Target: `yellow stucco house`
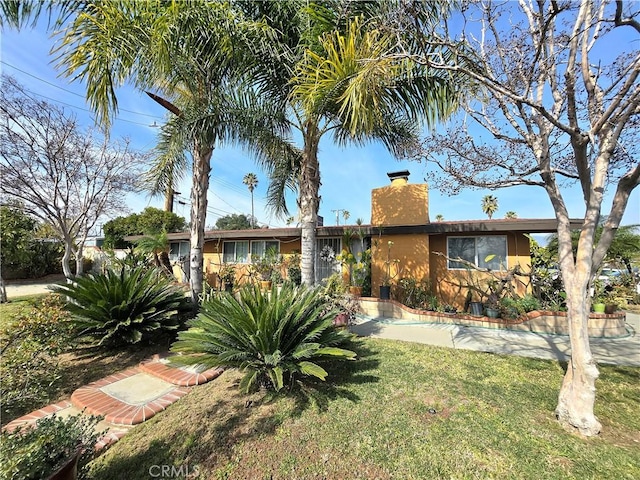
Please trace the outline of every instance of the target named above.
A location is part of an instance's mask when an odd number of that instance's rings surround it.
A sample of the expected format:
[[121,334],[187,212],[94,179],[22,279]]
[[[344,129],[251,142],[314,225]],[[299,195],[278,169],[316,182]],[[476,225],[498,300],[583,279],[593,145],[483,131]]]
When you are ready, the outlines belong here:
[[[371,194],[371,221],[369,225],[317,227],[317,253],[328,245],[336,254],[343,250],[343,235],[347,229],[359,231],[360,235],[350,247],[357,252],[359,243],[372,248],[371,274],[372,296],[378,296],[378,288],[385,273],[390,273],[394,280],[405,277],[412,277],[418,280],[429,280],[435,293],[444,302],[460,307],[464,304],[468,289],[462,288],[470,275],[482,276],[482,273],[472,271],[453,259],[460,258],[495,271],[508,269],[518,265],[526,272],[530,267],[530,246],[527,234],[555,232],[557,225],[556,219],[504,219],[430,222],[428,185],[409,183],[409,171],[389,172],[390,184],[373,190]],[[237,282],[245,281],[252,258],[263,256],[268,249],[275,249],[286,261],[301,251],[301,232],[299,228],[271,228],[263,229],[225,231],[215,230],[205,232],[204,259],[204,275],[212,286],[219,287],[218,272],[225,263],[234,263],[237,267]],[[188,232],[168,234],[171,245],[171,259],[178,264],[181,258],[189,257]],[[342,270],[340,264],[316,258],[316,281]],[[185,270],[177,268],[176,272],[184,278]],[[526,287],[520,283],[517,288],[523,294]]]

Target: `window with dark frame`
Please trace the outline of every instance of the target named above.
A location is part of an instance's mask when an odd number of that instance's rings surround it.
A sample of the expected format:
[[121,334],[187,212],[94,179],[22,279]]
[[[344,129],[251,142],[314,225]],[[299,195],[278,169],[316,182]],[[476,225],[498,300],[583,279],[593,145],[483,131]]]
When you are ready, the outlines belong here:
[[464,269],[467,268],[463,262],[452,260],[458,258],[474,264],[481,268],[484,268],[492,270],[507,269],[507,237],[503,235],[489,235],[485,236],[461,237],[447,237],[448,270]]

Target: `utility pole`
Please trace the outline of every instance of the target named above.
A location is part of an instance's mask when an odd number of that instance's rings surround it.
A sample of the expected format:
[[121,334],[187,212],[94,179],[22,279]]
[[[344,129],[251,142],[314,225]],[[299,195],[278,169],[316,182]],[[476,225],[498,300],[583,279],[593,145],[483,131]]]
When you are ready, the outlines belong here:
[[337,210],[332,210],[330,211],[335,212],[336,216],[336,225],[339,225],[339,221],[340,213],[344,212],[346,210],[342,209],[335,209]]

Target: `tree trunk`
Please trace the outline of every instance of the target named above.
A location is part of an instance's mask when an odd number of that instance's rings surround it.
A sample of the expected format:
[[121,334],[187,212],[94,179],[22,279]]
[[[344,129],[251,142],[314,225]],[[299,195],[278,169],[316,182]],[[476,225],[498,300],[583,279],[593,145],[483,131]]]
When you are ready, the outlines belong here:
[[319,204],[319,197],[320,179],[319,166],[317,158],[319,138],[317,125],[308,120],[304,130],[304,147],[300,186],[301,245],[301,269],[302,283],[312,287],[315,283],[316,232],[317,215]]
[[193,154],[193,176],[191,194],[190,259],[190,278],[191,298],[195,305],[199,301],[199,296],[203,290],[203,254],[204,236],[207,208],[207,194],[209,186],[209,178],[211,169],[210,165],[210,161],[213,151],[213,147],[202,146],[197,142],[195,142]]
[[591,352],[588,334],[588,321],[591,304],[590,287],[592,272],[594,267],[592,255],[596,228],[599,216],[599,201],[592,194],[582,228],[575,257],[572,251],[572,246],[568,215],[565,210],[561,215],[556,208],[558,222],[559,250],[560,268],[567,296],[567,317],[571,349],[571,357],[561,387],[555,412],[558,421],[566,428],[586,436],[594,436],[600,432],[602,426],[594,414],[596,393],[595,382],[599,375],[597,366]]
[[166,272],[169,277],[170,278],[174,279],[175,277],[173,274],[173,269],[170,262],[169,255],[167,251],[162,251],[159,255],[159,266]]
[[[590,348],[587,326],[591,301],[584,293],[587,289],[581,288],[576,281],[567,291],[568,318],[571,344],[571,358],[567,366],[567,370],[562,383],[555,412],[557,418],[562,425],[585,436],[598,435],[602,426],[594,414],[594,409],[596,394],[595,382],[599,375],[598,369]],[[582,275],[576,272],[576,276]]]
[[8,301],[6,289],[4,280],[1,274],[0,275],[0,303],[5,303]]
[[251,221],[252,229],[255,229],[255,224],[254,205],[254,197],[253,190],[251,190]]
[[72,253],[71,244],[70,246],[71,240],[69,239],[65,239],[64,244],[64,253],[62,259],[62,265],[63,273],[67,279],[67,280],[71,280],[73,278],[73,274],[71,270],[70,263]]
[[81,276],[84,272],[83,255],[83,247],[82,242],[78,248],[77,248],[75,252],[76,262],[76,271],[75,275],[77,276]]

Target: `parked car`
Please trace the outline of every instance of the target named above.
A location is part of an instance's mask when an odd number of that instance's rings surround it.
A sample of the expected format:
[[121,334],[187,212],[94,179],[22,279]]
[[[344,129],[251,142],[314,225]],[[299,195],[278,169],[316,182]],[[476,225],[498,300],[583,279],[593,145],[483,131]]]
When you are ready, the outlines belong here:
[[605,285],[609,285],[615,281],[619,277],[623,274],[623,271],[619,269],[609,268],[603,268],[599,274],[598,279]]

